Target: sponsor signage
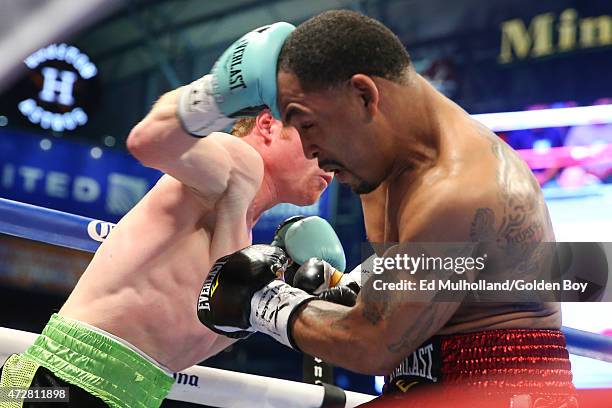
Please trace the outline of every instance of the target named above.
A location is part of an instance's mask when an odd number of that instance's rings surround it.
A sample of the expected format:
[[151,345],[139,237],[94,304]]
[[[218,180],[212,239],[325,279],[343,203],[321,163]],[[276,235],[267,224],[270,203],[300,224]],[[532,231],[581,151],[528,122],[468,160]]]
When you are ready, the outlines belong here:
[[[143,166],[127,153],[111,149],[98,149],[95,155],[92,146],[59,139],[42,139],[35,135],[4,130],[0,132],[0,196],[5,198],[90,217],[109,222],[116,222],[140,200],[161,175],[159,171]],[[109,233],[109,227],[102,224],[89,227],[91,231],[97,231],[93,236],[103,237]]]
[[572,8],[568,8],[559,13],[553,12],[540,13],[527,21],[521,18],[515,18],[504,21],[500,24],[501,36],[500,50],[498,60],[499,64],[507,64],[519,60],[540,58],[582,49],[600,48],[612,45],[612,15],[605,14],[596,16],[579,16],[578,11]]
[[88,123],[90,106],[88,93],[92,93],[98,71],[96,66],[87,55],[75,47],[63,43],[49,45],[36,51],[26,58],[24,64],[31,70],[30,79],[34,87],[29,90],[29,95],[18,102],[18,110],[29,122],[42,128],[59,132],[70,131]]

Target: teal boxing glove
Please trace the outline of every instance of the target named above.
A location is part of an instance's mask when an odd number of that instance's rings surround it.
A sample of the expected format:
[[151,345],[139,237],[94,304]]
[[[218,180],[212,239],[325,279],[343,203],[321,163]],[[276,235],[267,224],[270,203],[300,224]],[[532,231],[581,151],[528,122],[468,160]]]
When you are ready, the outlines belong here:
[[252,31],[241,38],[228,48],[215,64],[211,73],[216,81],[215,88],[216,93],[222,98],[218,103],[220,110],[228,116],[255,115],[262,109],[262,105],[268,105],[276,119],[280,119],[280,112],[277,102],[277,92],[276,81],[278,56],[285,40],[291,32],[295,30],[295,26],[285,22],[280,22],[270,25],[264,26]]
[[280,22],[253,30],[242,37],[230,46],[215,63],[210,74],[203,77],[184,87],[180,93],[177,114],[185,130],[195,136],[205,136],[212,132],[229,127],[238,116],[254,116],[265,106],[269,107],[276,118],[281,119],[276,97],[277,89],[276,85],[277,63],[278,56],[285,40],[295,27],[288,23]]
[[311,258],[315,257],[325,261],[338,271],[343,272],[346,267],[346,260],[344,251],[340,241],[334,230],[326,220],[317,216],[311,216],[292,222],[286,229],[283,239],[285,249],[290,258],[296,263],[301,265]]
[[[274,235],[273,240],[270,245],[274,246],[279,247],[285,250],[285,243],[284,239],[287,231],[291,226],[294,223],[305,218],[305,216],[297,215],[288,218],[281,223],[277,228]],[[283,276],[283,280],[291,285],[292,285],[293,279],[296,272],[301,265],[291,259],[290,260],[290,264],[285,270]]]
[[271,245],[279,247],[285,250],[285,237],[288,229],[297,221],[305,219],[307,217],[300,215],[295,215],[284,220],[277,228],[274,235]]

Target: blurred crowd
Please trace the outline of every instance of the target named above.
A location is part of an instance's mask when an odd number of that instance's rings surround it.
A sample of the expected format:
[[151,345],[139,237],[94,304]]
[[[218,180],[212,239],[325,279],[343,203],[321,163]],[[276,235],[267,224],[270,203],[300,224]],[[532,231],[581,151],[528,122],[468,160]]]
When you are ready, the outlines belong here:
[[[606,123],[610,120],[600,120],[587,125],[569,127],[537,128],[498,133],[506,142],[516,150],[531,149],[544,155],[553,148],[565,146],[567,147],[605,145],[612,145],[612,123]],[[606,183],[612,185],[612,156],[610,160],[577,166],[563,167],[552,167],[540,169],[532,169],[537,180],[543,188],[555,187],[574,188]],[[550,105],[529,105],[528,110],[572,107],[577,105],[572,102],[563,102]],[[602,98],[595,101],[592,105],[605,105],[612,104],[612,98]]]

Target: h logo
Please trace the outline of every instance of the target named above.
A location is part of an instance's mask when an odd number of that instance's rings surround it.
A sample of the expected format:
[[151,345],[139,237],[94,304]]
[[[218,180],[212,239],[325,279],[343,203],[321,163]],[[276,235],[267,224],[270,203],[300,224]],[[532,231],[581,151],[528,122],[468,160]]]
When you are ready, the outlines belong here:
[[56,102],[66,106],[71,106],[74,104],[73,87],[77,79],[77,75],[71,71],[59,70],[52,67],[44,67],[41,71],[44,78],[43,88],[39,94],[40,99],[47,102],[52,103]]

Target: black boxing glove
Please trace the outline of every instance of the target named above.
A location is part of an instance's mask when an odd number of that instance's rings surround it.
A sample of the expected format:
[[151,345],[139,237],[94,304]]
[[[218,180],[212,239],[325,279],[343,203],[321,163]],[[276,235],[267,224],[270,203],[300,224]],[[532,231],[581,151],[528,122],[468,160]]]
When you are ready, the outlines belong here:
[[312,258],[307,261],[297,270],[293,279],[292,285],[297,288],[301,289],[310,294],[318,295],[319,299],[351,307],[356,303],[356,299],[359,288],[356,291],[348,286],[340,285],[342,274],[325,261],[316,258]]
[[234,338],[244,338],[253,332],[250,321],[251,309],[251,301],[255,293],[277,278],[277,273],[281,272],[288,265],[288,258],[283,250],[277,247],[266,245],[253,245],[223,257],[216,261],[212,267],[204,283],[199,296],[197,307],[198,318],[206,326],[214,332]]
[[318,295],[318,299],[334,303],[343,305],[348,307],[352,307],[356,304],[357,294],[353,290],[346,286],[337,286],[324,290]]
[[335,286],[340,280],[343,274],[330,265],[328,262],[317,258],[310,258],[299,267],[295,273],[292,282],[288,282],[294,287],[302,289],[308,293],[318,295],[324,290]]
[[290,337],[289,324],[293,315],[301,305],[315,297],[276,278],[287,266],[289,261],[284,251],[278,247],[267,245],[253,245],[218,260],[213,266],[201,290],[197,308],[199,320],[212,331],[233,338],[243,338],[255,331],[259,331],[292,348],[297,348]]

